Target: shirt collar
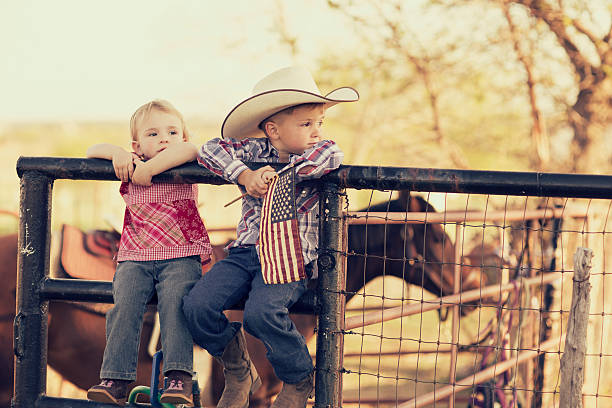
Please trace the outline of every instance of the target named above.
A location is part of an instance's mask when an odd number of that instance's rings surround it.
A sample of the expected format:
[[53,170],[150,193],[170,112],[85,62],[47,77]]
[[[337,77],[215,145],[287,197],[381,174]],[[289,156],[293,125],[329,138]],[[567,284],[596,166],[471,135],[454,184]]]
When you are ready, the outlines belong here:
[[266,136],[265,141],[265,146],[263,150],[264,155],[274,157],[278,160],[280,156],[277,150],[272,144],[268,138]]

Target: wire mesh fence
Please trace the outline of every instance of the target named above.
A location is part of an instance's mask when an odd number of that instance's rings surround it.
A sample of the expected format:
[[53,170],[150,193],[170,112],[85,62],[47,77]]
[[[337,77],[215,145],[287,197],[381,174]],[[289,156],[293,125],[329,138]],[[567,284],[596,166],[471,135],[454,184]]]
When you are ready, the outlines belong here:
[[595,254],[591,276],[592,289],[583,398],[585,406],[602,407],[612,406],[610,323],[611,306],[606,304],[606,291],[610,292],[609,262],[612,228],[609,221],[611,201],[603,200],[456,194],[411,194],[402,190],[380,203],[372,199],[364,209],[345,213],[346,231],[342,255],[346,272],[346,290],[340,293],[345,300],[343,382],[343,405],[394,407],[522,407],[559,406],[560,366],[571,302],[573,255],[577,247],[590,247]]

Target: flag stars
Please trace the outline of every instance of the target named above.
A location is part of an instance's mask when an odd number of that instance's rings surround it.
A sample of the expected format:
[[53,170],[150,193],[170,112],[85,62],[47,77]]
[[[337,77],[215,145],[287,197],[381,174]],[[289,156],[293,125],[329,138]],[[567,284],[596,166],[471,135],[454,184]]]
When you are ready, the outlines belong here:
[[295,218],[295,206],[293,194],[294,194],[293,188],[294,184],[290,174],[285,174],[280,176],[276,184],[272,193],[272,204],[270,212],[271,222],[278,222],[290,219]]

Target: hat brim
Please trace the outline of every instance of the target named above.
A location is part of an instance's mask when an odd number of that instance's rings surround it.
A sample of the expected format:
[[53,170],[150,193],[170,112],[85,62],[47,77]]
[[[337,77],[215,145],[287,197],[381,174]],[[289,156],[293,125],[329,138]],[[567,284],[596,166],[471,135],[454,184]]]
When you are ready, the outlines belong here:
[[261,93],[248,98],[237,105],[226,117],[222,126],[221,133],[223,138],[242,139],[249,137],[261,137],[265,136],[258,126],[260,122],[278,112],[289,107],[306,103],[324,103],[330,106],[344,102],[353,102],[359,100],[359,95],[355,89],[348,87],[341,87],[323,96],[301,90],[291,89],[281,89]]

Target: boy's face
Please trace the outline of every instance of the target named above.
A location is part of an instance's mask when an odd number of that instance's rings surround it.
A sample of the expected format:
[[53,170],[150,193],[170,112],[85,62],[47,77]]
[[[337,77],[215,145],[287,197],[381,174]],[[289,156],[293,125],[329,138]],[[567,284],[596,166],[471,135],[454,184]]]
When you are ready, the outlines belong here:
[[134,151],[145,159],[150,159],[156,156],[160,152],[164,150],[171,144],[186,141],[182,128],[182,122],[176,115],[153,109],[138,122],[137,141],[132,142]]
[[282,159],[287,159],[290,154],[301,154],[321,140],[322,136],[321,128],[325,115],[326,105],[319,105],[314,107],[297,107],[291,114],[283,113],[273,118],[272,123],[268,123],[268,132],[268,136],[272,144],[279,152]]

